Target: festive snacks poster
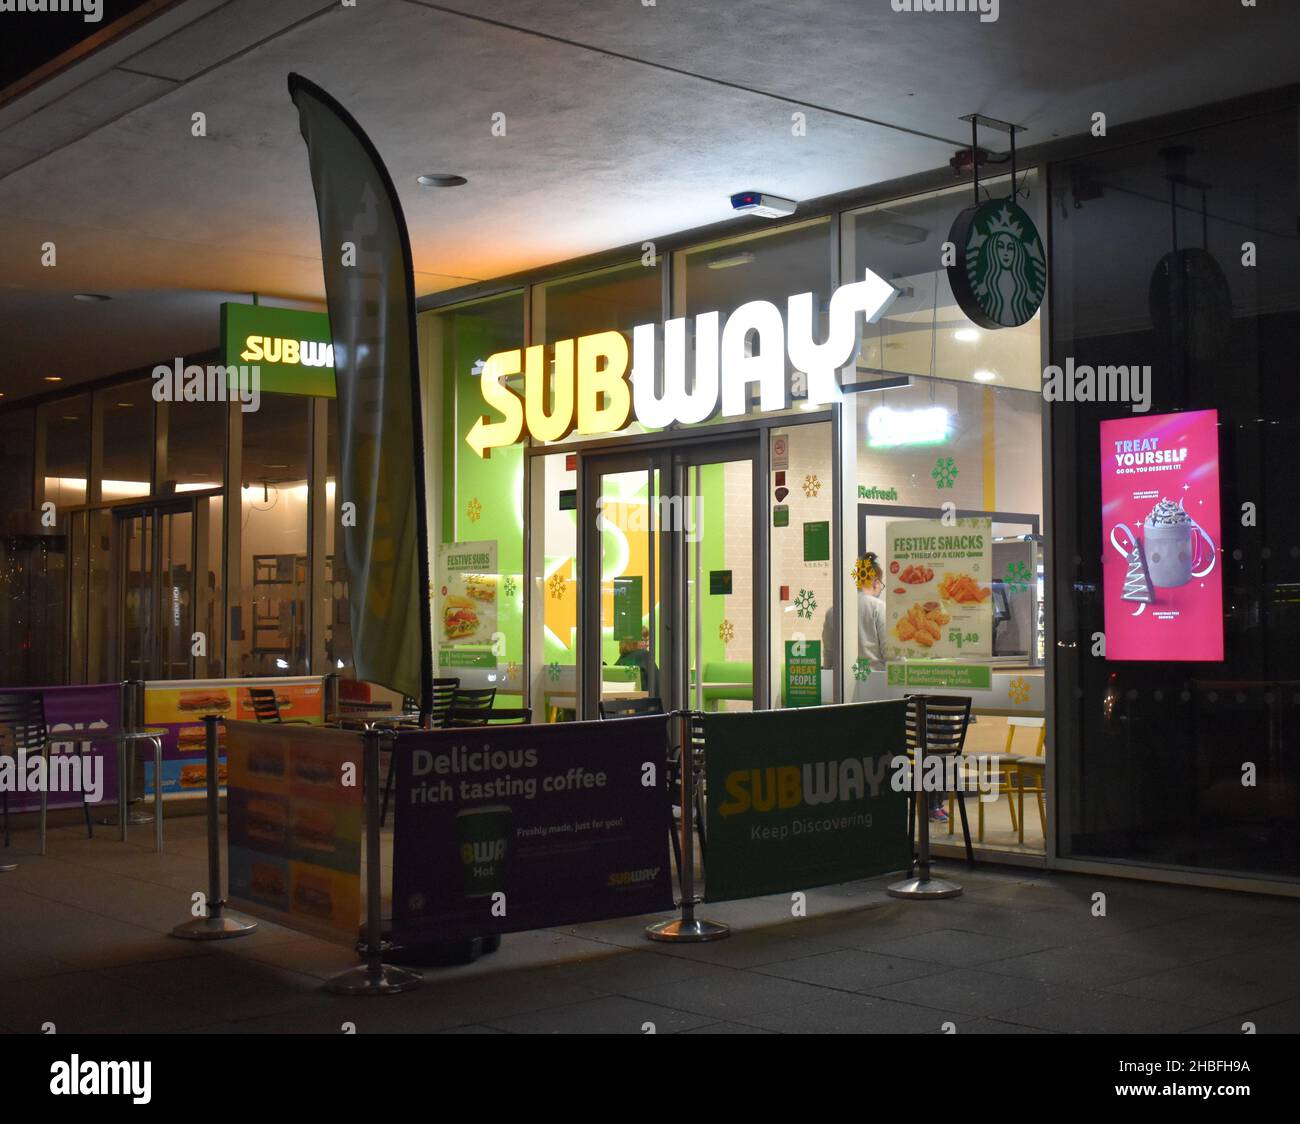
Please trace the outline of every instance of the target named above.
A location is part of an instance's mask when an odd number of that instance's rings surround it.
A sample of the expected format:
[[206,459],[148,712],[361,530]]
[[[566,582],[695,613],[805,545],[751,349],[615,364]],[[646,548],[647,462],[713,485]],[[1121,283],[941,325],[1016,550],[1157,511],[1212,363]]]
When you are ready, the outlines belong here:
[[1113,660],[1223,660],[1222,589],[1217,563],[1221,538],[1217,410],[1118,419],[1101,422],[1102,522],[1106,657]]
[[901,521],[888,523],[885,592],[887,628],[886,659],[948,658],[992,655],[991,566],[991,521],[987,519],[958,519],[951,527],[940,520]]

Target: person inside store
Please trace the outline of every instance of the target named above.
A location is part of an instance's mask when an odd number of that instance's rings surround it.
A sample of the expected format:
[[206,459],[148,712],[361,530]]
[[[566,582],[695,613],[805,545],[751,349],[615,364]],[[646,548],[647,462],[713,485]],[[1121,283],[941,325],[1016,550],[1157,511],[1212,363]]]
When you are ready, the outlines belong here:
[[616,661],[616,666],[632,666],[639,669],[640,689],[651,697],[658,697],[658,669],[649,652],[649,632],[647,628],[643,628],[640,641],[629,639],[619,640],[619,657]]
[[864,567],[863,580],[858,593],[858,637],[859,659],[865,661],[873,672],[883,672],[885,668],[884,655],[884,642],[886,634],[886,618],[883,597],[884,587],[883,572],[875,552],[867,552],[864,557]]

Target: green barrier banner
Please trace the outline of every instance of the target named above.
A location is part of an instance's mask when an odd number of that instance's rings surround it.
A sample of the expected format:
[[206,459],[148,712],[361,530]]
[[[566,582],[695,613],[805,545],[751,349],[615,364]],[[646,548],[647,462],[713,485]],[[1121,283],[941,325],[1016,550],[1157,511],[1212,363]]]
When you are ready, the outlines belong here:
[[893,757],[905,754],[905,700],[887,701],[782,711],[707,714],[703,717],[707,789],[706,822],[709,842],[705,900],[720,901],[806,889],[906,869],[911,858],[906,829],[906,794],[892,789]]

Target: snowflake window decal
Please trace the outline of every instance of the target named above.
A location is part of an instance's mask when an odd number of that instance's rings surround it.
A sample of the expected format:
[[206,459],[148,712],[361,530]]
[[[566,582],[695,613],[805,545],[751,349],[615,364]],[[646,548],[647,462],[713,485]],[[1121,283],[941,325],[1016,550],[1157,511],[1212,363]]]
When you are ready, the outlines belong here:
[[1022,561],[1015,561],[1008,564],[1007,570],[1004,579],[1006,586],[1014,592],[1024,593],[1029,589],[1031,576],[1027,564]]
[[546,672],[548,677],[551,682],[558,682],[561,674],[561,667],[558,662],[552,662],[546,666]]
[[865,658],[858,658],[852,666],[853,674],[856,681],[865,681],[871,673],[871,669],[869,660]]
[[513,598],[518,591],[518,586],[512,577],[507,576],[503,581],[502,586],[502,593],[508,598]]
[[729,619],[723,619],[719,626],[718,633],[720,639],[724,645],[729,643],[734,639],[735,633],[734,627],[732,623]]
[[550,595],[554,599],[562,599],[565,595],[567,584],[566,580],[561,573],[556,572],[549,578],[547,583]]
[[475,497],[470,499],[467,506],[467,516],[471,522],[476,522],[480,519],[483,510],[482,505],[478,498]]
[[802,487],[805,495],[809,498],[815,498],[820,492],[822,485],[818,477],[814,474],[805,476]]
[[1021,677],[1017,677],[1010,682],[1008,694],[1012,702],[1018,705],[1022,705],[1028,701],[1030,693],[1030,687],[1027,681]]
[[851,573],[856,586],[860,590],[868,589],[872,581],[881,576],[879,571],[868,559],[864,557],[857,559],[852,568]]
[[937,459],[935,465],[931,471],[931,475],[939,489],[952,488],[959,473],[952,457],[942,458]]
[[811,620],[817,607],[817,603],[813,591],[801,588],[795,600],[796,613],[801,618]]

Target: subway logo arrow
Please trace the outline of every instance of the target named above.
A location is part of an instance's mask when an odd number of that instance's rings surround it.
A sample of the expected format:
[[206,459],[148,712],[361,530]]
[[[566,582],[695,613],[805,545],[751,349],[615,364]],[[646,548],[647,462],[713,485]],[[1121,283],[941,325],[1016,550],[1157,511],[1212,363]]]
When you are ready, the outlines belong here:
[[[694,383],[686,389],[687,319],[634,326],[631,353],[624,334],[611,330],[556,342],[549,350],[543,345],[495,353],[484,362],[480,378],[483,401],[501,417],[479,416],[465,439],[479,457],[488,457],[492,448],[514,444],[527,435],[541,442],[559,442],[575,430],[584,436],[622,431],[634,418],[651,429],[702,422],[720,411],[724,417],[746,413],[749,383],[759,384],[761,411],[783,410],[790,405],[785,359],[807,376],[809,403],[823,406],[841,397],[836,373],[851,361],[859,343],[857,315],[874,324],[899,295],[892,285],[867,268],[863,280],[839,287],[831,296],[826,340],[814,341],[814,293],[790,295],[784,311],[770,301],[751,301],[736,308],[722,325],[719,312],[702,313],[694,318]],[[522,397],[503,380],[523,373]],[[662,379],[657,378],[656,354],[661,337],[664,351]]]

